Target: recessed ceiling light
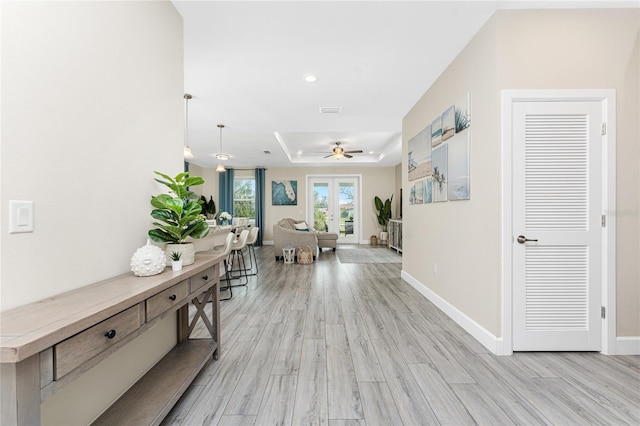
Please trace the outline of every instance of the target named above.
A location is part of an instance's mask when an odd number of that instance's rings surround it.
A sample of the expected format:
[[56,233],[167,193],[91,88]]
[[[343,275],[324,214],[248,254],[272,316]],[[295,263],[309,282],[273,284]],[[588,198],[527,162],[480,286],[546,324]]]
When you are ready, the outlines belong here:
[[373,151],[369,151],[369,154],[372,155],[376,152]]
[[318,81],[318,77],[315,75],[311,74],[307,74],[303,76],[304,81],[310,83],[314,83]]

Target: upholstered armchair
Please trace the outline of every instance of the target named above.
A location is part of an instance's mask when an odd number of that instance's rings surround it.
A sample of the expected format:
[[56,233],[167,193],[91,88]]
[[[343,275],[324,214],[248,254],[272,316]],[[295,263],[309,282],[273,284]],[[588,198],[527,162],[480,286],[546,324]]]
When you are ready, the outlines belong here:
[[306,221],[289,218],[284,218],[273,226],[273,230],[274,252],[276,260],[278,260],[283,257],[282,249],[288,245],[291,245],[296,248],[303,248],[310,247],[314,256],[314,260],[318,249],[318,241],[315,232],[305,231],[296,229],[296,223],[300,227]]

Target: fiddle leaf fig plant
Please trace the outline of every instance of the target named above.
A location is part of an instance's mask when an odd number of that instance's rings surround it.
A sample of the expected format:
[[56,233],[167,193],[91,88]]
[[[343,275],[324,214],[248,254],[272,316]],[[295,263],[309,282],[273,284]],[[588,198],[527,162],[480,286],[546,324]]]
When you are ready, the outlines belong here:
[[375,196],[374,201],[377,212],[377,216],[378,222],[381,225],[383,233],[387,231],[388,222],[391,218],[392,214],[391,209],[391,204],[393,197],[392,193],[391,199],[387,199],[383,202],[378,196]]
[[158,221],[152,223],[156,228],[149,230],[148,235],[153,241],[162,243],[183,244],[189,236],[196,239],[204,237],[208,234],[209,228],[202,213],[202,207],[197,195],[188,189],[189,187],[204,184],[204,179],[190,176],[189,172],[180,173],[173,178],[165,174],[155,171],[155,173],[163,179],[155,178],[155,180],[169,188],[169,194],[160,194],[151,198],[151,204],[153,208],[150,215]]

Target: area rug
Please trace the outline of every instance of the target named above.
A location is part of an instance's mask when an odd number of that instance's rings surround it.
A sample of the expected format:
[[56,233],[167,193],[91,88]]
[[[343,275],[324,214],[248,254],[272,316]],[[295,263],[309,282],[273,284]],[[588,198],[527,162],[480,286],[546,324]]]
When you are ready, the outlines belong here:
[[383,247],[378,248],[337,248],[336,253],[338,258],[341,263],[402,263],[402,257],[394,251]]

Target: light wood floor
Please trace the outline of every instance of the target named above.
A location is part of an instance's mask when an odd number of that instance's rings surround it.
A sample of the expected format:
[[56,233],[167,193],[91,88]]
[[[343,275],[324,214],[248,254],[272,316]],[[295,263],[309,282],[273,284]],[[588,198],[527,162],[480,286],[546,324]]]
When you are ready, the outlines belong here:
[[285,265],[274,260],[273,248],[267,246],[257,250],[260,261],[260,275],[251,279],[247,288],[235,288],[233,300],[221,302],[222,350],[221,358],[206,368],[165,420],[164,424],[205,425],[388,425],[473,424],[640,425],[640,357],[623,356],[615,357],[591,353],[518,353],[508,357],[495,357],[410,286],[400,279],[401,264],[341,264],[333,251],[324,251],[313,265]]

